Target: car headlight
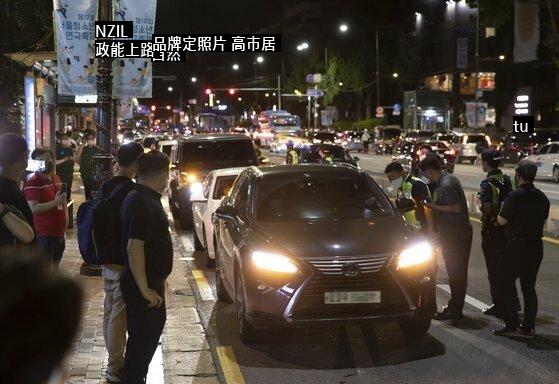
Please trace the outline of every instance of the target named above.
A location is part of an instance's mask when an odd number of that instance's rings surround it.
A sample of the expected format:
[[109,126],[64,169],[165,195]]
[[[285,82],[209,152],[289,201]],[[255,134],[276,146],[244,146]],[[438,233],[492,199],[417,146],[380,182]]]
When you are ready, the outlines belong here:
[[283,255],[269,252],[261,251],[254,251],[251,256],[253,264],[258,268],[262,270],[273,272],[284,273],[292,274],[297,272],[298,270],[297,266],[287,257]]
[[413,266],[427,262],[433,259],[433,250],[431,245],[427,242],[423,242],[412,246],[402,251],[399,256],[397,266],[398,269],[404,268],[408,267]]

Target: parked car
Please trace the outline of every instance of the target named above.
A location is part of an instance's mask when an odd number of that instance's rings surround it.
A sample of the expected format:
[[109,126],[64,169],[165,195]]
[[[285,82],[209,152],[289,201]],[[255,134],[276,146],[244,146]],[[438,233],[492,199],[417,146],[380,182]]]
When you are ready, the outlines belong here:
[[537,152],[541,146],[545,145],[553,141],[559,141],[559,132],[552,130],[543,130],[539,129],[528,135],[509,133],[505,136],[503,143],[499,148],[503,155],[503,163],[508,164],[514,164],[526,157]]
[[335,164],[342,163],[358,166],[357,162],[359,161],[359,157],[351,157],[347,151],[343,147],[339,145],[327,144],[306,144],[300,148],[299,154],[300,158],[300,163],[317,163],[321,162],[321,158],[319,154],[319,150],[321,149],[327,152],[332,159]]
[[427,332],[436,309],[435,282],[435,259],[430,243],[420,239],[404,222],[401,212],[411,210],[413,205],[401,205],[402,210],[398,212],[380,187],[364,172],[348,165],[332,166],[312,164],[256,168],[252,166],[239,175],[230,194],[213,215],[216,238],[216,288],[219,301],[234,302],[240,338],[244,342],[256,341],[275,328],[390,321],[398,322],[407,338],[421,337]]
[[536,177],[542,179],[552,179],[554,182],[559,183],[559,141],[555,141],[544,145],[534,154],[527,156],[526,159],[533,161],[537,164],[538,168]]
[[363,144],[361,140],[361,139],[363,132],[361,131],[346,131],[344,134],[344,140],[346,143],[346,149],[349,151],[355,151],[362,152],[363,150]]
[[191,229],[193,225],[192,220],[192,204],[190,200],[191,186],[196,184],[205,179],[210,170],[258,165],[259,160],[252,141],[250,137],[236,134],[199,134],[179,142],[177,158],[170,183],[169,204],[174,218],[178,218],[182,229]]
[[491,142],[490,137],[482,133],[476,134],[464,134],[461,136],[461,140],[458,146],[457,160],[455,161],[458,163],[462,163],[464,160],[469,161],[473,164],[481,152],[491,146]]
[[[442,163],[443,169],[450,173],[454,172],[456,156],[456,152],[445,143],[441,141],[434,142],[406,142],[400,145],[396,150],[393,156],[393,161],[399,162],[407,172],[411,172],[414,176],[418,174],[418,168],[420,160],[420,155],[428,153],[428,152],[437,154]],[[422,148],[426,148],[427,152],[423,153]]]
[[223,198],[229,194],[236,178],[247,167],[240,167],[236,168],[228,168],[211,171],[203,182],[193,189],[190,199],[192,203],[192,214],[194,226],[194,246],[196,251],[206,250],[207,256],[207,267],[213,267],[215,258],[214,246],[215,242],[212,216],[215,211],[220,205]]

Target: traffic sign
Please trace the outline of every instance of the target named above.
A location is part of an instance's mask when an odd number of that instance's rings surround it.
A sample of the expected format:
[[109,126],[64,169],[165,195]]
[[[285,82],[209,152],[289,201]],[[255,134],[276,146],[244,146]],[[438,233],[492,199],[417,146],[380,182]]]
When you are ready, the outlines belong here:
[[381,106],[377,106],[376,111],[376,117],[379,118],[383,117],[384,113],[384,108]]
[[324,96],[324,92],[321,90],[320,89],[308,88],[306,94],[311,97],[320,97]]
[[393,110],[392,114],[395,116],[399,116],[401,112],[401,105],[397,103],[396,102],[393,106]]
[[308,83],[313,84],[320,83],[322,80],[322,75],[320,74],[308,74],[306,77],[307,84]]

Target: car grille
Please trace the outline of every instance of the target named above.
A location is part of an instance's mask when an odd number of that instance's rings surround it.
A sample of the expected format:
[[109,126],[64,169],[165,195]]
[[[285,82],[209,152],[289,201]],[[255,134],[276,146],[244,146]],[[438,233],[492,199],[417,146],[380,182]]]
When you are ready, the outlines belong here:
[[344,265],[353,264],[358,265],[361,273],[366,274],[376,272],[380,270],[390,258],[393,254],[387,253],[388,254],[383,254],[359,256],[347,256],[325,257],[317,257],[306,259],[305,260],[317,269],[321,273],[327,275],[342,275],[342,272]]
[[[363,274],[353,277],[347,277],[340,275],[315,274],[303,289],[293,308],[291,315],[292,320],[313,320],[355,318],[377,316],[385,316],[406,314],[410,308],[400,287],[389,271],[384,268],[376,272]],[[324,304],[324,293],[334,291],[381,291],[381,303],[377,304]]]

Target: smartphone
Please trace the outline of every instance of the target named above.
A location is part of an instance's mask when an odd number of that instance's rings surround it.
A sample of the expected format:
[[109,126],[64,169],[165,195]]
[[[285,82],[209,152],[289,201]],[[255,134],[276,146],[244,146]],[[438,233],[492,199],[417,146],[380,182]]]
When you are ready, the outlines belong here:
[[43,160],[37,160],[29,159],[28,162],[28,166],[26,169],[27,171],[32,172],[40,172],[44,170],[45,168],[45,161]]

